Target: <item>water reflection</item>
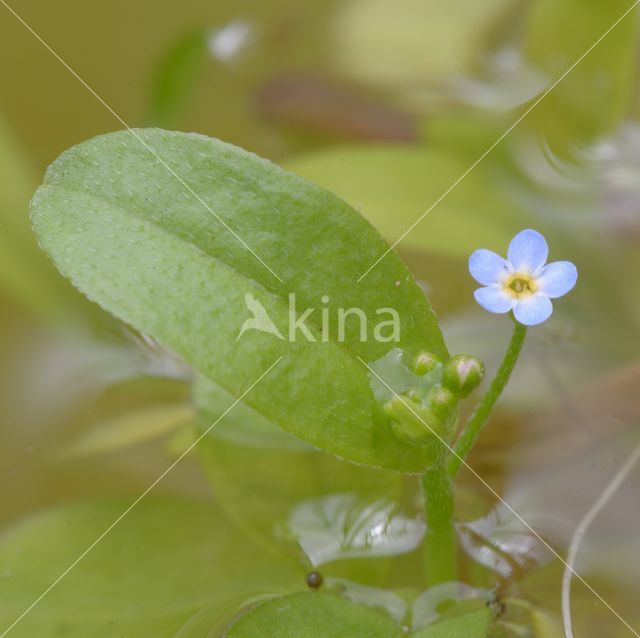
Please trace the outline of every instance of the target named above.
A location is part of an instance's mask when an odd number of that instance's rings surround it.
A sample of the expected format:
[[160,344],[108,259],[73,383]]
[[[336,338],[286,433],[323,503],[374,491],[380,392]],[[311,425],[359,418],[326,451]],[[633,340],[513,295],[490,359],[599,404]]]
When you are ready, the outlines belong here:
[[419,518],[410,518],[399,512],[397,504],[389,500],[383,499],[368,501],[352,493],[342,493],[305,500],[295,507],[289,516],[289,528],[298,539],[301,546],[314,566],[345,558],[388,556],[406,553],[417,548],[425,534],[425,523]]
[[540,198],[547,188],[552,192],[545,199],[545,206],[537,207],[542,214],[552,213],[554,219],[586,227],[594,225],[616,232],[627,231],[638,232],[638,212],[640,205],[640,126],[635,122],[629,120],[622,123],[615,131],[592,142],[572,147],[570,159],[559,157],[545,140],[522,138],[515,151],[514,158],[522,171],[534,181],[537,192],[529,193],[530,197]]
[[345,597],[353,601],[353,602],[386,609],[393,618],[399,623],[403,621],[407,615],[408,607],[407,602],[398,594],[392,591],[367,586],[342,578],[329,578],[326,583],[328,587],[338,590]]
[[251,40],[253,31],[251,24],[245,20],[239,19],[230,22],[222,27],[212,30],[208,38],[208,46],[210,54],[217,59],[226,62],[233,60],[247,47]]
[[459,537],[463,548],[472,559],[497,573],[501,578],[507,579],[552,559],[552,554],[510,510],[503,505],[499,505],[487,515],[476,520],[458,525]]
[[533,99],[546,88],[548,81],[541,72],[527,62],[520,48],[510,45],[485,58],[482,77],[461,76],[452,78],[448,83],[448,89],[454,97],[462,102],[475,107],[495,111],[506,111],[517,107]]

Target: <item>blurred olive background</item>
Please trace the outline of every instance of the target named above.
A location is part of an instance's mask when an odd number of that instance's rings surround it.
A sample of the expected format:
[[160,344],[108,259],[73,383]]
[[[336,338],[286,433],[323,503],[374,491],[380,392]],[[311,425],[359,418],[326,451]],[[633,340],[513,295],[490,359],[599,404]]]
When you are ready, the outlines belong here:
[[[361,211],[391,243],[397,239],[632,5],[628,0],[338,0],[218,2],[14,2],[9,4],[103,101],[103,105],[7,8],[0,6],[1,95],[0,109],[0,521],[7,526],[49,506],[105,497],[139,495],[191,441],[195,416],[189,404],[189,368],[89,304],[56,274],[30,234],[27,204],[47,165],[69,146],[99,134],[129,126],[159,126],[208,134],[258,153],[335,191]],[[551,321],[530,332],[522,363],[472,464],[534,526],[564,552],[575,526],[635,445],[640,414],[640,284],[640,127],[638,123],[638,16],[633,11],[525,119],[400,242],[397,248],[424,287],[441,321],[452,352],[469,351],[485,359],[490,372],[495,369],[511,327],[507,318],[487,315],[474,305],[465,257],[477,246],[505,252],[509,237],[524,227],[538,228],[549,238],[552,258],[577,262],[581,281],[571,296],[558,302]],[[581,566],[631,623],[640,621],[634,605],[640,585],[637,532],[640,522],[637,504],[637,470],[593,527]],[[532,560],[536,569],[504,578],[507,585],[558,617],[560,566],[549,558]],[[589,593],[576,584],[577,636],[630,635]],[[209,502],[215,497],[199,465],[189,456],[157,488],[158,493]],[[214,472],[213,491],[222,500],[226,480],[235,487],[227,498],[242,502],[242,482],[233,472],[245,452],[238,450]],[[463,477],[466,499],[483,505],[469,508],[468,520],[493,506],[493,498],[470,477]],[[403,586],[406,564],[389,569],[385,586]],[[276,513],[247,526],[271,532]],[[265,462],[257,482],[274,480]]]

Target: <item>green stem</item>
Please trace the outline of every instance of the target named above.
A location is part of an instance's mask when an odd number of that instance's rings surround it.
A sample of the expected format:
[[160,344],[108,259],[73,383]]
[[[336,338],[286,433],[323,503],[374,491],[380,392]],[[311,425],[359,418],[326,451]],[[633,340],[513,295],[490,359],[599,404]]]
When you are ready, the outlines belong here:
[[491,384],[468,421],[458,440],[455,445],[455,454],[451,455],[448,462],[448,472],[450,477],[455,477],[464,461],[475,444],[491,413],[495,404],[503,391],[510,377],[522,348],[526,334],[527,328],[516,321],[513,334],[505,355]]
[[440,463],[425,473],[422,477],[422,484],[425,503],[425,515],[427,528],[425,540],[426,571],[427,586],[432,586],[444,582],[455,581],[457,577],[457,542],[454,524],[454,499],[453,482],[449,476],[444,464]]

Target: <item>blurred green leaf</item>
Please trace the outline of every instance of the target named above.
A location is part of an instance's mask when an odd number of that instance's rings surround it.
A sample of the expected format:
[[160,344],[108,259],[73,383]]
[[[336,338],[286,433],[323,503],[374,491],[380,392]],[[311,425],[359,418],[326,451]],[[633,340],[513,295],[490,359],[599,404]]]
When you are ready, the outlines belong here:
[[[214,505],[162,499],[142,501],[102,540],[11,630],[11,636],[17,638],[51,638],[63,635],[69,638],[112,638],[116,636],[153,636],[157,638],[170,638],[199,611],[234,598],[238,604],[260,593],[286,593],[304,585],[304,574],[288,561],[267,556],[229,524]],[[127,508],[127,502],[101,502],[62,507],[29,519],[6,532],[0,541],[0,630],[6,630]]]
[[336,16],[331,51],[335,65],[341,72],[363,81],[404,92],[414,97],[435,81],[472,70],[498,23],[515,4],[514,0],[485,0],[480,3],[473,0],[350,0],[343,3]]
[[531,608],[530,612],[532,625],[534,629],[536,638],[563,638],[565,635],[563,630],[556,619],[555,619],[546,611],[534,608]]
[[[392,251],[359,283],[358,279],[386,250],[386,245],[369,224],[334,195],[236,147],[202,136],[149,129],[104,135],[70,149],[51,166],[33,201],[33,224],[40,241],[62,271],[91,299],[181,356],[235,397],[244,392],[277,361],[281,360],[248,394],[245,402],[284,429],[321,448],[352,461],[409,472],[421,472],[431,461],[429,450],[400,442],[391,432],[388,419],[370,388],[370,375],[358,357],[373,363],[395,346],[402,349],[408,359],[425,349],[445,358],[447,354],[441,333],[424,295],[402,263]],[[274,323],[286,334],[290,316],[289,294],[294,292],[298,318],[307,308],[316,309],[307,322],[313,342],[299,333],[292,341],[256,330],[238,337],[250,304],[258,301]],[[356,306],[374,323],[381,308],[394,308],[400,319],[400,342],[386,343],[378,339],[361,340],[359,321],[347,322],[343,339],[338,340],[338,310]],[[321,331],[320,305],[329,312],[328,342]],[[241,237],[274,271],[270,272],[237,237]],[[215,211],[238,235],[232,235],[210,211]],[[141,143],[141,139],[163,158],[164,165]],[[167,165],[180,174],[184,184],[169,172]]]
[[[562,153],[582,142],[588,141],[614,127],[629,110],[634,84],[633,66],[635,61],[638,26],[637,16],[633,11],[585,57],[545,98],[528,117],[529,122],[540,131],[555,152]],[[632,6],[631,0],[536,0],[532,5],[526,22],[524,46],[529,59],[548,75],[549,85],[560,77]]]
[[31,229],[28,212],[30,198],[37,183],[36,178],[23,151],[4,120],[0,117],[0,285],[16,300],[39,317],[57,321],[63,314],[68,315],[79,308],[84,301],[55,270],[39,248]]
[[[358,209],[389,242],[395,241],[417,221],[468,169],[473,160],[444,149],[403,145],[366,144],[331,148],[299,157],[288,163],[289,169],[330,189]],[[517,225],[517,207],[506,199],[493,179],[490,170],[480,166],[469,174],[427,215],[402,240],[400,246],[450,256],[466,257],[479,246],[497,244],[507,245]]]
[[173,128],[177,126],[194,91],[195,85],[207,59],[207,33],[205,29],[198,29],[183,37],[170,48],[158,66],[153,77],[150,99],[149,112],[147,120],[150,125],[166,128]]
[[195,449],[193,446],[201,432],[200,428],[197,422],[177,430],[173,435],[168,438],[163,447],[166,453],[171,456],[178,457],[185,454],[189,455],[195,453]]
[[332,593],[300,593],[274,599],[261,604],[243,614],[225,635],[229,638],[281,638],[285,636],[294,636],[298,638],[399,638],[403,635],[401,629],[391,617],[381,609],[357,604]]
[[60,460],[83,457],[112,452],[161,437],[193,422],[195,418],[194,408],[188,404],[173,405],[154,406],[130,412],[94,425],[73,440],[65,444],[54,452],[54,457]]

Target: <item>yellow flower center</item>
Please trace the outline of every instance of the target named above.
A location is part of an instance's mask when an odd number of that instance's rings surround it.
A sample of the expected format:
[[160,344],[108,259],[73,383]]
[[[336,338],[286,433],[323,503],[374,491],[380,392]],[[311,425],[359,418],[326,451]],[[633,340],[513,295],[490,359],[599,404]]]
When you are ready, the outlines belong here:
[[504,291],[510,296],[518,299],[532,295],[539,289],[536,281],[531,275],[520,273],[515,273],[511,275],[504,281],[503,286]]

